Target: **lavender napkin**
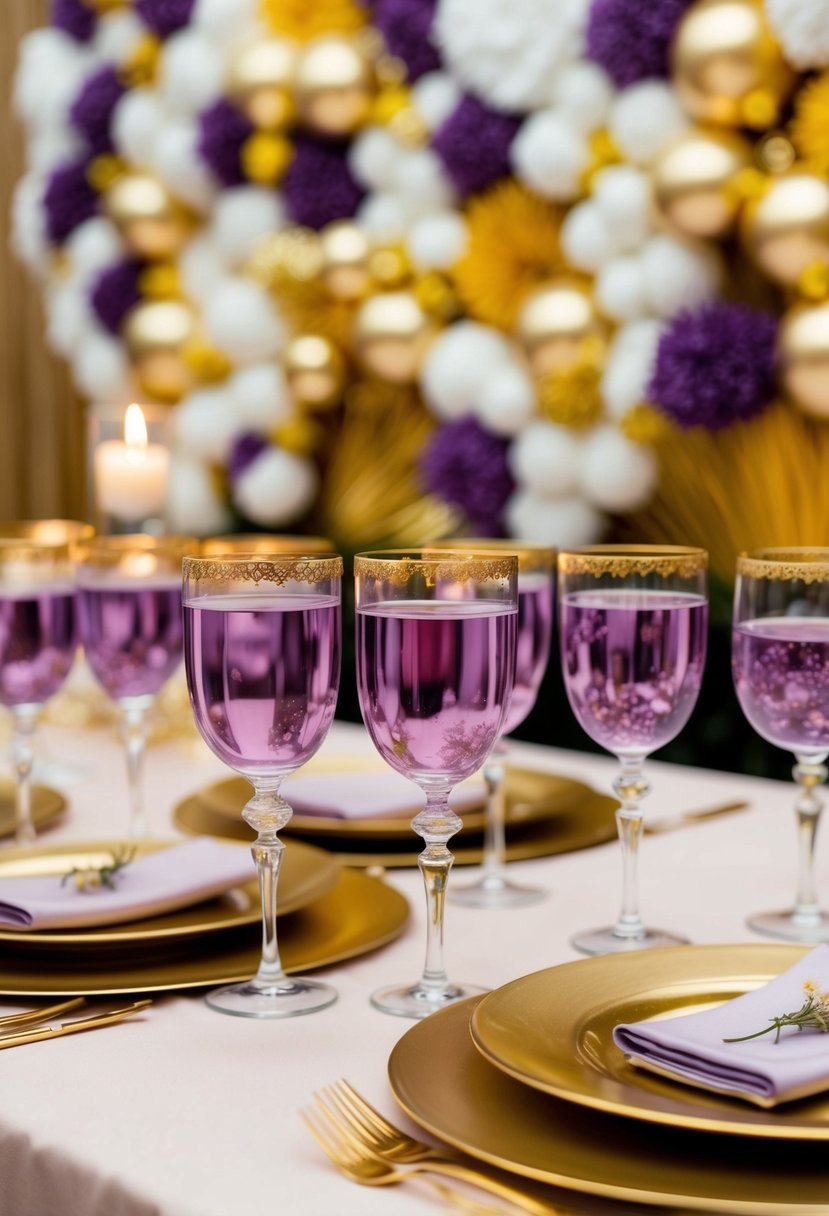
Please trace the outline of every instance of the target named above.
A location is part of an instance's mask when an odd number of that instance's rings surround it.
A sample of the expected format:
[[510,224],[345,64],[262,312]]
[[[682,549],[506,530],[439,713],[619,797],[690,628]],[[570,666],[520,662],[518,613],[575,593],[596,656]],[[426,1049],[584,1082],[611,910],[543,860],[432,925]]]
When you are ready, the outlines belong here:
[[[296,813],[354,820],[378,818],[414,817],[422,808],[425,799],[411,781],[392,771],[373,771],[308,774],[286,779],[281,788],[283,796]],[[482,805],[485,798],[485,786],[482,780],[471,779],[457,787],[450,796],[450,806],[459,814]]]
[[92,892],[80,892],[71,880],[62,885],[58,874],[0,879],[0,926],[22,930],[64,928],[121,923],[156,915],[212,898],[254,877],[255,871],[249,849],[205,838],[200,838],[137,858],[114,877],[115,889],[101,887]]
[[774,1032],[746,1042],[726,1043],[724,1039],[747,1035],[768,1026],[772,1018],[798,1010],[805,1004],[804,983],[811,980],[820,991],[829,991],[829,946],[821,945],[760,989],[745,994],[714,1009],[662,1021],[621,1024],[614,1029],[614,1040],[634,1065],[698,1087],[736,1096],[766,1108],[829,1088],[829,1034],[813,1029],[784,1028],[776,1044]]

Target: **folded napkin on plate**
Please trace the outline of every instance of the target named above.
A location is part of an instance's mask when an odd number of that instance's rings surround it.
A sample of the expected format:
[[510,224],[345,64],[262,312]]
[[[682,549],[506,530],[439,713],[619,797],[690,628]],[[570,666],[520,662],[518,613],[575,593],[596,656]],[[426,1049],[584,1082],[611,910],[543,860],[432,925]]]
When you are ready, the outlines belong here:
[[49,929],[114,924],[153,916],[212,898],[254,877],[255,869],[248,849],[204,837],[136,858],[114,876],[115,890],[102,885],[91,892],[79,891],[71,879],[61,884],[61,875],[43,875],[0,879],[0,926],[22,929]]
[[[295,813],[353,820],[414,816],[422,809],[425,799],[412,782],[393,771],[375,771],[308,774],[286,779],[281,787],[281,792]],[[449,803],[457,813],[480,806],[485,798],[485,786],[482,780],[471,780],[463,783],[451,793]]]
[[829,1034],[816,1029],[782,1028],[779,1041],[775,1043],[775,1032],[743,1042],[728,1043],[722,1040],[751,1034],[769,1026],[772,1019],[799,1010],[807,999],[803,984],[811,982],[822,992],[829,990],[829,946],[821,945],[760,989],[746,993],[713,1009],[658,1022],[619,1024],[614,1031],[614,1042],[627,1054],[632,1064],[698,1087],[730,1094],[767,1108],[829,1088]]

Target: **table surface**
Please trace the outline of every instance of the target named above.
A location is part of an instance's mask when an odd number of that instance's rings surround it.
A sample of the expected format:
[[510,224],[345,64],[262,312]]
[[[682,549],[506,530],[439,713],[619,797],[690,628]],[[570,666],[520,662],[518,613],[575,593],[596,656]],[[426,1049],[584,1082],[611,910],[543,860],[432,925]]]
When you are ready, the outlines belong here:
[[[405,933],[389,947],[324,972],[340,993],[336,1005],[310,1016],[272,1022],[229,1018],[209,1010],[198,994],[157,999],[142,1019],[115,1028],[0,1053],[0,1211],[11,1216],[229,1216],[245,1212],[281,1216],[413,1216],[442,1210],[435,1200],[410,1186],[389,1190],[356,1186],[340,1176],[317,1149],[297,1115],[316,1090],[343,1076],[397,1122],[407,1124],[391,1096],[386,1077],[387,1056],[411,1023],[375,1011],[368,994],[380,985],[417,978],[423,960],[425,903],[418,871],[394,870],[386,879],[408,897],[413,915]],[[794,788],[782,783],[653,762],[647,765],[653,788],[648,808],[656,817],[746,798],[751,806],[743,812],[644,839],[640,864],[641,907],[647,922],[684,933],[696,943],[758,941],[744,925],[747,912],[790,905],[795,884]],[[448,905],[446,931],[447,963],[451,976],[490,987],[577,957],[568,940],[576,929],[613,922],[618,909],[621,865],[617,843],[567,855],[512,864],[514,879],[549,889],[549,899],[530,908],[488,911]],[[108,729],[82,730],[50,725],[41,729],[37,747],[53,776],[63,765],[75,780],[64,788],[70,804],[65,821],[43,837],[50,842],[120,835],[126,830],[125,778],[115,733]],[[228,771],[193,737],[153,745],[147,756],[146,791],[153,834],[173,837],[171,813],[176,802]],[[583,779],[598,789],[608,789],[616,768],[610,758],[515,744],[514,761]],[[322,754],[374,754],[363,728],[335,722]],[[829,887],[829,852],[818,850],[818,883]],[[455,871],[453,883],[474,872]]]

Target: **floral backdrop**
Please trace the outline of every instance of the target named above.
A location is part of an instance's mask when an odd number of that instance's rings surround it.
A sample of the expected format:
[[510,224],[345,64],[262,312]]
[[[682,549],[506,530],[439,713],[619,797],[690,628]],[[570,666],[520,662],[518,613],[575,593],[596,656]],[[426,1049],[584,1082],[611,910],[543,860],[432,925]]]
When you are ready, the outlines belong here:
[[713,571],[728,584],[736,551],[750,544],[827,542],[829,497],[829,0],[201,0],[53,0],[51,25],[27,36],[21,47],[14,102],[27,131],[28,169],[17,190],[13,221],[15,247],[43,283],[50,343],[70,361],[79,389],[92,401],[169,403],[177,448],[170,519],[174,527],[206,534],[244,526],[320,529],[345,547],[418,541],[464,528],[566,545],[610,535],[702,543],[711,550]]

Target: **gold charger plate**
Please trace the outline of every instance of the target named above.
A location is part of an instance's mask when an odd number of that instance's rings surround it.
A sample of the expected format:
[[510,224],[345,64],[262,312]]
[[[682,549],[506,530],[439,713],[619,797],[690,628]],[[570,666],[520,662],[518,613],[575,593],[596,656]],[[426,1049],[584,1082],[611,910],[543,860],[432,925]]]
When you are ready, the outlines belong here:
[[[574,851],[604,843],[616,838],[615,810],[619,803],[613,798],[585,788],[586,792],[571,810],[552,815],[521,828],[512,828],[507,832],[506,857],[508,861],[524,860]],[[417,864],[417,839],[407,823],[406,837],[393,848],[383,842],[327,839],[327,847],[345,865],[361,868],[380,866],[388,869],[412,867]],[[240,817],[228,818],[205,805],[197,795],[180,802],[173,811],[173,823],[182,831],[196,835],[213,835],[228,839],[252,841],[253,832]],[[462,830],[451,844],[457,865],[479,865],[483,857],[482,836]]]
[[470,998],[420,1021],[401,1038],[390,1056],[388,1072],[392,1091],[405,1112],[429,1133],[482,1161],[570,1191],[642,1204],[748,1216],[776,1216],[796,1212],[806,1216],[825,1216],[829,1208],[829,1163],[823,1145],[788,1141],[765,1142],[761,1154],[752,1140],[653,1126],[578,1107],[522,1085],[488,1063],[473,1046],[469,1032],[470,1016],[480,998]]
[[[41,785],[34,785],[32,789],[32,817],[35,828],[39,830],[54,823],[66,808],[66,800],[58,791]],[[13,783],[3,780],[0,784],[0,837],[14,836],[16,829],[15,789]]]
[[829,1140],[829,1094],[823,1094],[768,1110],[657,1076],[628,1064],[624,1054],[612,1041],[613,1027],[620,1022],[658,1019],[708,1009],[763,985],[803,955],[804,947],[779,944],[692,946],[603,956],[550,968],[519,979],[485,996],[469,1022],[473,1043],[489,1062],[526,1085],[591,1108],[672,1126],[758,1137]]
[[[0,963],[0,995],[36,997],[159,992],[203,987],[243,981],[255,973],[260,959],[260,934],[250,930],[229,940],[224,936],[218,949],[190,950],[181,957],[122,962],[121,966],[89,963],[81,955],[57,964],[19,955],[5,955]],[[280,927],[280,951],[285,969],[293,973],[330,965],[370,952],[394,940],[402,931],[408,918],[408,904],[403,895],[379,880],[355,871],[343,870],[335,888],[286,919]]]
[[[7,946],[56,950],[135,944],[149,945],[225,931],[260,922],[259,883],[255,877],[224,895],[157,916],[114,925],[100,925],[83,928],[24,931],[0,928],[0,942]],[[152,840],[132,841],[122,840],[75,842],[13,850],[0,854],[0,879],[36,875],[63,875],[75,867],[100,866],[110,860],[113,849],[135,847],[138,857],[182,842],[174,840]],[[287,842],[279,879],[278,906],[280,916],[296,911],[332,890],[339,881],[341,869],[336,859],[319,848],[297,841]]]

